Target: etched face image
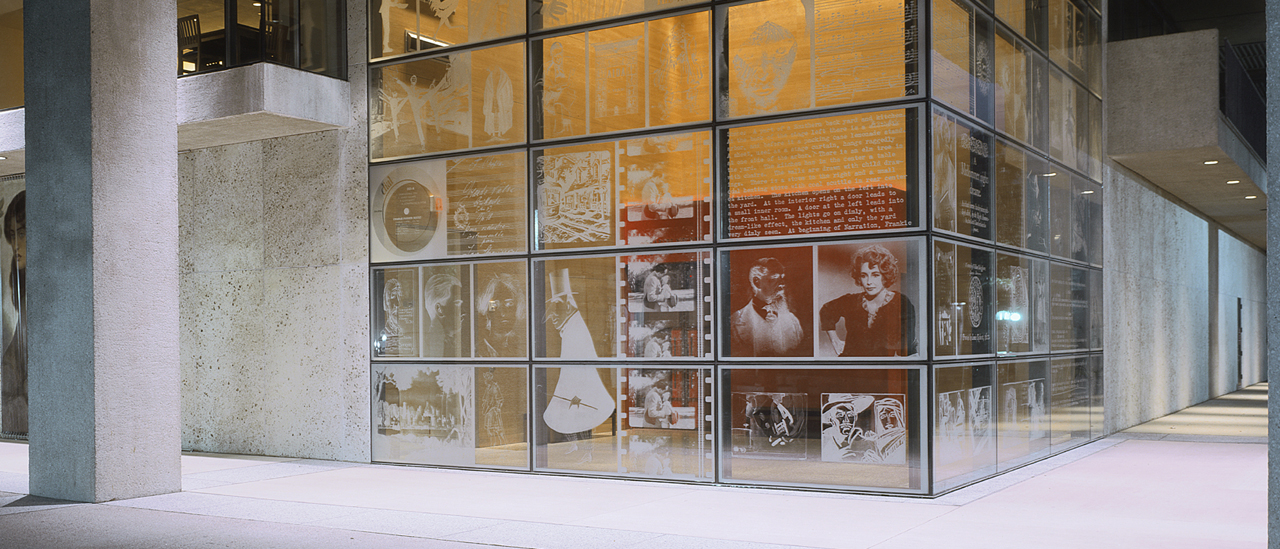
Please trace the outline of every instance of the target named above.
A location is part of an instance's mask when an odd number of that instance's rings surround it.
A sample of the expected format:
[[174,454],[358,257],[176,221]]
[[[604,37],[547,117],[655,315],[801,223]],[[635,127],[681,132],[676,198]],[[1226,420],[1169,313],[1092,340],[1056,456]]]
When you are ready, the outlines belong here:
[[873,299],[877,297],[884,288],[884,284],[883,275],[880,270],[879,266],[863,263],[860,268],[859,284],[863,289],[868,299]]
[[500,336],[513,333],[522,324],[520,316],[520,301],[508,286],[504,284],[498,284],[495,289],[487,307],[486,315],[491,332]]
[[899,401],[890,399],[882,399],[875,402],[875,411],[879,427],[881,432],[888,432],[905,428],[904,413],[902,405]]
[[755,29],[744,45],[733,58],[733,73],[741,92],[745,94],[753,108],[759,110],[771,110],[788,79],[797,54],[795,37],[790,31],[772,22],[765,22]]
[[771,303],[780,296],[785,288],[785,276],[786,275],[768,270],[764,270],[757,280],[757,287],[756,296],[767,303]]

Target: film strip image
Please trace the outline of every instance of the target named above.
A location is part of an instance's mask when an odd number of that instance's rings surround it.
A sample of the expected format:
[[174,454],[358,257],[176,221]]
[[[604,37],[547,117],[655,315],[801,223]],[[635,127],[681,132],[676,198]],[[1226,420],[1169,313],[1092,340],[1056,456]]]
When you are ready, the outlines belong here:
[[685,253],[624,256],[620,259],[619,281],[625,285],[625,313],[622,356],[654,359],[677,358],[700,358],[710,355],[710,321],[706,319],[709,312],[711,252],[689,252]]

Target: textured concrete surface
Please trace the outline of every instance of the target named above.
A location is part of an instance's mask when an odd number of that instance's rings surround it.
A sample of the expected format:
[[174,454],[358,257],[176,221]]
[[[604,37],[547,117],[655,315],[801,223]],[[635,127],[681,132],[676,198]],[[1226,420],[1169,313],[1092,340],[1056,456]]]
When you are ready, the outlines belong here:
[[1107,432],[1115,432],[1209,399],[1209,326],[1207,314],[1209,291],[1208,223],[1162,196],[1162,192],[1121,166],[1111,163],[1106,167],[1104,243],[1104,281]]
[[[1280,549],[1280,389],[1270,389],[1269,394],[1269,422],[1268,502],[1270,510],[1268,524],[1269,548]],[[1265,355],[1268,378],[1280,380],[1280,254],[1266,257],[1267,279],[1267,300],[1266,317],[1267,334]],[[1267,164],[1274,167],[1280,166],[1280,70],[1268,72],[1266,83],[1267,111]],[[1266,0],[1266,56],[1269,66],[1280,67],[1280,0]],[[1267,195],[1267,249],[1280,249],[1280,192]],[[1270,186],[1271,181],[1280,180],[1280,168],[1268,173],[1268,188],[1280,188],[1280,181]],[[1280,387],[1278,382],[1270,387]]]
[[163,1],[127,2],[98,0],[71,5],[55,2],[26,2],[26,73],[28,241],[27,302],[41,304],[28,309],[30,432],[32,463],[29,486],[34,494],[80,501],[100,501],[180,490],[180,433],[178,361],[178,189],[176,151],[173,65],[176,7]]
[[[1239,386],[1249,386],[1266,379],[1264,346],[1266,339],[1266,254],[1223,231],[1215,231],[1218,241],[1218,305],[1220,322],[1218,327],[1219,351],[1211,371],[1211,396],[1217,396],[1235,390],[1239,379]],[[1241,310],[1236,311],[1239,303]]]
[[[369,461],[368,294],[367,114],[365,65],[352,65],[341,114],[352,124],[340,129],[191,150],[180,154],[182,251],[182,378],[183,447],[191,450],[275,455],[355,461]],[[364,56],[364,7],[348,6],[350,56]]]

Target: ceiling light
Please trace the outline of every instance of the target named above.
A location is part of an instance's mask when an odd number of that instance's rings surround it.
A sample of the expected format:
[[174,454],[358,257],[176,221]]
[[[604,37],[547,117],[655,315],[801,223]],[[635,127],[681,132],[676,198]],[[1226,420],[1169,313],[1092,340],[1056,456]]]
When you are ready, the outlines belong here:
[[1247,200],[1252,200],[1257,198],[1257,196],[1255,195],[1250,195],[1243,197]]
[[1092,190],[1086,190],[1085,192],[1084,190],[1081,194],[1085,195],[1094,194],[1094,191]]
[[2,156],[0,156],[0,161],[6,160],[7,158],[8,157]]
[[1206,165],[1213,165],[1218,164],[1218,161],[1216,160],[1211,160],[1207,161],[1204,161],[1203,164]]
[[1240,182],[1240,180],[1230,180],[1226,182],[1229,185],[1239,184]]
[[1057,175],[1057,173],[1056,172],[1052,172],[1050,173],[1046,173],[1045,176],[1048,177],[1052,177]]
[[259,2],[254,2],[252,5],[255,7],[261,7],[262,4]]

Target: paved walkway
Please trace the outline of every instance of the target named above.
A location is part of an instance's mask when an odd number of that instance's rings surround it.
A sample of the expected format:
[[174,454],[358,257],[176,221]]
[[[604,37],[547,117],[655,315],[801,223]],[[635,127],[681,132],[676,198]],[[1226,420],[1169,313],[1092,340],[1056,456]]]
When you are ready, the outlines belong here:
[[347,547],[718,548],[828,547],[889,549],[922,547],[975,548],[1223,548],[1266,547],[1267,503],[1266,389],[1264,384],[1197,406],[934,500],[925,500],[492,473],[244,456],[192,454],[182,456],[184,492],[102,504],[76,504],[27,496],[26,445],[0,442],[0,547]]

